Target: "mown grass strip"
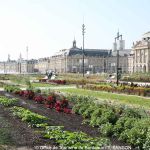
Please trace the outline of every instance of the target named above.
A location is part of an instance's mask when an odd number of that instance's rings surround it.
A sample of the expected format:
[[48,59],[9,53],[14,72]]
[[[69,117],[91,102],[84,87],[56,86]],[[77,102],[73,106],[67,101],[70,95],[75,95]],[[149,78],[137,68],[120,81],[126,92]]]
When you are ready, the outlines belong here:
[[132,95],[127,95],[112,93],[104,92],[94,91],[83,89],[58,89],[62,92],[65,92],[73,94],[83,95],[95,97],[103,100],[108,100],[114,102],[121,103],[125,104],[132,105],[145,108],[148,109],[150,108],[150,98],[146,98]]
[[57,88],[57,87],[59,88],[62,87],[60,88],[67,87],[74,87],[74,85],[63,85],[59,84],[61,85],[57,84],[45,83],[32,83],[32,85],[34,88],[43,87],[47,87],[54,88],[52,87]]
[[35,87],[54,87],[58,85],[54,85],[49,83],[32,83],[32,86]]

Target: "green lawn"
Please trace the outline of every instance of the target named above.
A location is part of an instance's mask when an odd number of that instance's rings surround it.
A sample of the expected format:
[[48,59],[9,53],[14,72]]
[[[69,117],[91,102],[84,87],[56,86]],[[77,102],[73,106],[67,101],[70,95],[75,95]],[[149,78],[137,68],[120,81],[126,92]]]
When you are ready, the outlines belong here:
[[150,98],[146,98],[132,95],[119,94],[104,92],[95,91],[80,89],[60,89],[60,91],[65,92],[76,94],[83,95],[91,96],[104,100],[108,100],[114,102],[126,104],[131,105],[138,106],[148,109],[150,108]]
[[32,83],[33,88],[34,87],[38,87],[36,88],[41,87],[49,87],[54,88],[52,87],[56,88],[59,87],[57,88],[63,87],[61,88],[66,87],[74,87],[74,85],[63,85],[59,84],[61,85],[56,84],[44,83]]
[[32,86],[35,87],[54,87],[59,85],[48,84],[46,83],[32,83]]

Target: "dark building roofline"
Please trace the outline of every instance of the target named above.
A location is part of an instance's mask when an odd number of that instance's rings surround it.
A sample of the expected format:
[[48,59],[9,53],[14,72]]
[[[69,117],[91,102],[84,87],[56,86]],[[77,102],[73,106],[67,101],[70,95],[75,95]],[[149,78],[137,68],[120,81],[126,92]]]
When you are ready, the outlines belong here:
[[[102,56],[106,57],[104,56],[109,56],[111,51],[110,50],[100,49],[84,49],[84,54],[85,56],[89,56],[93,57],[91,56],[104,57]],[[73,48],[69,50],[68,56],[78,55],[82,55],[83,54],[83,50],[81,49],[73,49]]]

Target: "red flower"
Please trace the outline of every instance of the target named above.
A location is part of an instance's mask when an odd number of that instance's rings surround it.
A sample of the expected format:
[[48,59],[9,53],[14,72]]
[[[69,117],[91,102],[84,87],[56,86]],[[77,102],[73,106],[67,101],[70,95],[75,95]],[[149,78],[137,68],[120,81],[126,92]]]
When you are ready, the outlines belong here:
[[46,107],[52,109],[54,106],[51,104],[47,105],[45,105]]
[[61,107],[61,105],[60,101],[57,101],[55,104],[55,109],[57,107]]
[[28,90],[24,91],[24,95],[23,93],[24,97],[26,97],[28,99],[33,99],[34,95],[35,95],[33,91]]
[[69,104],[68,105],[68,100],[65,99],[61,101],[61,107],[63,108],[67,108]]
[[55,101],[55,98],[52,96],[48,96],[47,100],[53,102],[51,101]]
[[59,106],[55,107],[55,108],[57,112],[61,112],[62,110],[60,106]]
[[72,113],[71,109],[67,108],[65,108],[63,109],[64,113],[71,114]]
[[52,107],[54,107],[56,102],[56,97],[54,96],[48,96],[45,102],[46,105],[52,105]]
[[25,95],[24,94],[24,91],[20,91],[19,94],[21,96]]
[[42,95],[37,95],[39,96],[35,96],[34,99],[37,103],[42,103],[44,101],[44,97],[43,99]]

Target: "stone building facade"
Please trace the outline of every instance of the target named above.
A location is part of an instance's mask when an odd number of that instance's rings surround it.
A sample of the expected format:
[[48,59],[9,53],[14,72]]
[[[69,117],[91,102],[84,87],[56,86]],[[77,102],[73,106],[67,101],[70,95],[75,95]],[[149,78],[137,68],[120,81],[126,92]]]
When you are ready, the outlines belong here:
[[49,64],[50,60],[47,56],[47,58],[42,58],[38,59],[36,64],[35,65],[35,69],[40,73],[45,74],[48,69],[49,71]]
[[[77,47],[76,45],[76,41],[74,39],[72,48],[68,49],[65,49],[61,50],[54,55],[49,58],[49,70],[52,70],[56,72],[62,73],[66,73],[70,72],[75,73],[82,73],[83,71],[83,50]],[[105,68],[105,58],[109,56],[111,51],[106,49],[105,50],[99,49],[84,49],[84,68],[85,72],[90,71],[93,73],[102,72],[104,72]]]
[[16,74],[20,73],[23,74],[30,73],[34,73],[35,71],[35,65],[37,62],[37,60],[33,60],[34,59],[30,60],[26,61],[28,60],[23,60],[19,61],[21,60],[16,61],[14,60],[10,60],[2,62],[0,62],[0,73],[9,74]]
[[[118,63],[119,61],[118,66],[119,69],[120,67],[120,72],[123,73],[128,73],[128,56],[130,55],[131,51],[131,49],[121,49],[120,51],[119,49],[118,55],[119,53],[118,58]],[[106,57],[106,69],[107,71],[105,72],[110,73],[116,73],[117,71],[117,50],[112,50],[111,55],[108,57]]]
[[131,74],[134,72],[134,66],[133,53],[131,53],[128,57],[128,73]]
[[35,66],[35,65],[37,62],[37,60],[33,59],[29,60],[23,60],[20,62],[18,62],[18,72],[23,73],[32,73],[37,72]]
[[[0,72],[7,73],[31,73],[38,72],[44,74],[48,71],[51,70],[58,73],[83,73],[83,50],[77,47],[76,45],[76,41],[74,39],[72,47],[69,49],[63,49],[59,51],[54,55],[50,57],[42,58],[41,58],[37,60],[24,60],[20,57],[17,61],[13,61],[9,59],[5,62],[0,62]],[[109,73],[116,73],[116,68],[117,60],[116,51],[113,51],[109,49],[84,49],[84,68],[85,74],[88,70],[88,72],[95,73],[100,73],[104,72]],[[130,70],[128,69],[130,58],[128,57],[130,54],[131,49],[124,49],[120,51],[119,52],[119,66],[121,69],[122,73],[126,73]]]
[[136,42],[135,45],[133,42],[133,72],[150,72],[150,32],[148,32],[144,34],[142,38],[142,40]]
[[[110,56],[112,57],[109,57],[106,59],[107,63],[106,67],[107,65],[106,71],[107,69],[107,73],[116,73],[117,71],[117,56]],[[128,71],[128,57],[126,56],[119,56],[119,63],[118,68],[120,68],[121,73],[127,73]]]

